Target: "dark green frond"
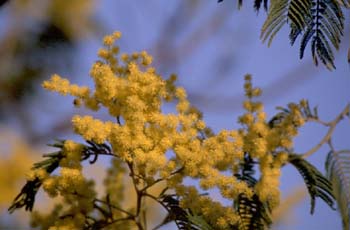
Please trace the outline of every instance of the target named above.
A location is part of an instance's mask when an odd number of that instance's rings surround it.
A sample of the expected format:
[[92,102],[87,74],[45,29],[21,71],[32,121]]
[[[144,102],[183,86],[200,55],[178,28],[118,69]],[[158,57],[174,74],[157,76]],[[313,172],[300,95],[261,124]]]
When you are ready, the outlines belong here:
[[307,44],[311,38],[315,34],[315,30],[312,27],[308,27],[310,28],[307,28],[307,30],[304,34],[301,41],[300,46],[300,54],[299,52],[300,59],[302,59],[304,55],[305,47],[306,49]]
[[288,13],[288,18],[290,22],[289,22],[291,26],[294,25],[297,29],[302,30],[307,27],[310,21],[311,17],[311,0],[291,0],[289,4]]
[[288,160],[299,172],[303,178],[308,190],[309,194],[311,198],[311,207],[310,211],[313,215],[315,206],[315,201],[316,197],[321,198],[325,202],[333,209],[334,204],[335,200],[332,189],[332,185],[330,181],[321,174],[316,168],[303,158],[299,155],[295,154],[290,154]]
[[[296,26],[292,27],[291,36],[290,34],[291,43],[293,44],[296,38],[301,32],[299,26],[300,22],[305,22],[306,30],[301,41],[300,48],[300,58],[302,59],[304,55],[304,51],[309,41],[311,40],[311,52],[315,65],[318,65],[318,59],[330,70],[335,69],[333,52],[330,44],[332,44],[335,49],[339,49],[340,38],[343,34],[344,26],[344,15],[337,0],[314,0],[309,7],[311,15],[310,21],[303,21],[298,18],[294,19],[293,22]],[[299,10],[300,15],[304,9],[304,8]]]
[[264,43],[267,39],[269,39],[268,43],[268,47],[270,45],[273,39],[278,32],[283,26],[283,25],[287,23],[288,9],[289,3],[288,5],[288,0],[278,0],[271,2],[270,7],[267,18],[263,25],[260,36]]
[[336,152],[330,151],[327,156],[327,158],[325,166],[328,178],[331,182],[333,187],[333,192],[337,202],[338,210],[342,216],[343,226],[344,230],[350,228],[350,222],[349,224],[350,218],[350,151],[342,151]]
[[257,181],[254,177],[255,172],[254,168],[254,164],[255,164],[252,158],[246,153],[244,157],[244,161],[243,162],[240,166],[240,172],[234,175],[236,178],[247,183],[249,187],[254,187],[257,182]]
[[293,46],[295,42],[299,35],[301,35],[303,31],[301,31],[303,30],[299,28],[294,24],[292,24],[290,25],[291,29],[289,35],[290,42],[292,46]]
[[[38,177],[33,180],[28,180],[24,186],[21,191],[15,198],[8,210],[11,214],[17,209],[24,207],[26,211],[32,211],[33,205],[34,207],[35,197],[38,191],[42,184],[42,182]],[[64,156],[62,151],[58,151],[53,153],[44,155],[47,159],[34,164],[33,169],[44,169],[48,174],[52,173],[55,169],[59,167],[59,162]],[[64,141],[60,141],[51,146],[56,147],[62,149]]]
[[[36,195],[42,184],[42,182],[38,177],[33,180],[28,180],[24,186],[21,191],[15,198],[8,210],[11,213],[20,208],[25,207],[25,211],[32,211]],[[61,149],[59,151],[52,153],[43,155],[46,159],[42,161],[35,163],[32,168],[33,170],[38,169],[44,169],[49,175],[59,167],[60,161],[66,156],[62,150],[64,145],[64,140],[60,140],[50,146]],[[91,164],[95,163],[99,155],[113,155],[110,147],[106,144],[97,144],[91,141],[87,141],[88,145],[84,145],[83,153],[81,159],[82,161],[90,158],[91,155],[93,158],[90,162]]]
[[260,9],[263,2],[263,4],[264,10],[267,11],[268,7],[268,0],[255,0],[254,3],[254,9],[258,12]]
[[189,210],[184,210],[184,209],[180,207],[178,198],[176,196],[172,195],[164,195],[164,196],[161,201],[161,202],[166,209],[167,209],[168,213],[167,217],[163,221],[162,225],[164,225],[172,221],[174,221],[177,226],[179,230],[212,230],[212,228],[201,216],[195,215]]
[[271,215],[270,211],[267,205],[261,202],[256,194],[251,198],[249,198],[244,194],[240,194],[235,205],[235,207],[240,217],[239,228],[241,230],[263,230],[272,224]]
[[350,0],[340,0],[338,1],[340,5],[346,8],[350,8]]
[[[318,59],[330,70],[335,69],[333,51],[331,45],[336,49],[339,49],[340,39],[343,34],[344,26],[344,18],[340,3],[336,0],[276,0],[271,2],[267,18],[262,28],[261,37],[264,43],[267,39],[269,47],[273,39],[283,26],[287,23],[290,25],[290,29],[289,38],[292,45],[293,45],[298,37],[302,35],[300,46],[300,59],[303,58],[305,49],[308,43],[311,41],[311,51],[314,62],[318,66]],[[260,7],[261,1],[257,1],[257,7]]]

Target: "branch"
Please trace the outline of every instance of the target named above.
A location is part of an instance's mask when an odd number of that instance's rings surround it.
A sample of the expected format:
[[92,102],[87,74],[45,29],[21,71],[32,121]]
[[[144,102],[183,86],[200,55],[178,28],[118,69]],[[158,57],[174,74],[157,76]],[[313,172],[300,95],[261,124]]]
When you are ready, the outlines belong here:
[[329,128],[326,134],[323,138],[318,144],[302,155],[303,158],[307,158],[308,157],[317,151],[325,144],[329,142],[337,125],[345,116],[349,116],[350,112],[350,104],[347,104],[345,108],[343,110],[333,121],[326,123],[319,120],[313,119],[312,120],[329,127]]

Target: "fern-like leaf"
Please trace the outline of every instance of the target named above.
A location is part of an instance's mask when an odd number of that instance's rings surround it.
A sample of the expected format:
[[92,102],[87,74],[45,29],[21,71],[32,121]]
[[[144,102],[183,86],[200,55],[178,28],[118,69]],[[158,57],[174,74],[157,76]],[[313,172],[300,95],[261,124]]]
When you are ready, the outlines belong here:
[[[33,180],[28,180],[21,190],[21,191],[15,198],[8,210],[11,213],[20,208],[25,207],[25,211],[32,211],[34,204],[36,195],[42,184],[42,182],[38,177]],[[42,161],[33,164],[32,170],[40,169],[44,169],[49,175],[58,168],[60,161],[66,156],[62,150],[64,145],[64,140],[60,140],[50,146],[61,149],[59,151],[52,153],[43,155],[46,159]],[[109,146],[105,144],[97,144],[91,141],[87,141],[88,145],[84,145],[81,161],[89,159],[91,155],[95,157],[90,162],[92,165],[96,161],[99,155],[111,155],[113,154]]]
[[262,4],[263,4],[264,10],[267,11],[268,7],[268,0],[255,0],[254,3],[254,9],[258,12],[260,9]]
[[[270,46],[273,39],[283,26],[287,23],[290,25],[290,32],[289,36],[291,44],[293,45],[298,37],[302,35],[300,46],[300,59],[303,58],[305,49],[308,43],[311,41],[311,52],[315,65],[318,65],[319,60],[330,70],[335,69],[333,51],[331,45],[337,50],[339,49],[340,39],[343,34],[344,26],[344,17],[340,5],[345,6],[345,0],[338,1],[336,0],[272,0],[270,6],[268,16],[262,28],[261,34],[261,38],[264,43],[268,39],[268,46]],[[257,2],[261,4],[261,0]]]
[[257,182],[256,178],[254,178],[255,171],[254,169],[254,165],[255,163],[248,153],[245,153],[244,160],[242,164],[240,166],[240,172],[234,175],[238,180],[246,182],[249,187],[253,188]]
[[334,204],[335,200],[332,189],[332,185],[330,181],[319,172],[314,166],[300,156],[301,155],[294,154],[289,154],[289,158],[288,160],[299,172],[303,178],[308,190],[309,194],[311,198],[311,206],[310,213],[313,214],[314,212],[316,196],[320,198],[325,202],[333,209]]
[[[318,65],[318,59],[330,70],[335,69],[333,52],[330,43],[337,51],[339,48],[340,38],[343,34],[344,26],[344,18],[343,13],[337,0],[316,0],[312,1],[310,13],[311,13],[311,21],[304,21],[307,23],[306,30],[301,41],[300,48],[300,58],[302,59],[307,44],[311,39],[311,51],[312,55],[315,65]],[[292,45],[297,37],[292,35],[300,33],[300,27],[292,28],[290,38]]]
[[268,16],[263,25],[260,36],[263,42],[264,42],[268,39],[269,39],[268,44],[269,47],[274,37],[287,22],[288,10],[289,3],[288,0],[273,0],[275,1],[271,1],[269,12],[268,11]]
[[180,207],[178,198],[176,196],[172,195],[164,195],[164,196],[161,200],[161,202],[168,212],[168,214],[164,220],[163,221],[161,225],[162,226],[172,221],[174,221],[177,226],[179,230],[212,230],[212,228],[201,216],[195,215],[189,210],[186,210]]
[[271,215],[270,210],[267,205],[261,202],[255,193],[252,198],[248,198],[245,194],[240,194],[235,205],[237,211],[240,217],[240,221],[237,229],[244,230],[263,230],[272,224]]
[[295,27],[296,28],[301,31],[302,30],[307,27],[310,21],[311,17],[311,0],[291,0],[289,4],[288,11],[288,18],[290,21],[290,25]]
[[350,218],[350,151],[340,151],[336,152],[330,151],[327,156],[326,164],[325,165],[328,179],[332,182],[333,191],[337,202],[338,210],[342,216],[343,228],[345,230],[350,229],[350,222],[349,224]]
[[342,6],[346,8],[350,8],[350,0],[338,0],[339,4]]
[[[36,195],[38,191],[42,184],[42,182],[38,177],[33,180],[28,180],[24,186],[21,191],[15,198],[8,210],[11,214],[17,209],[24,207],[26,211],[32,211],[34,204]],[[44,155],[47,159],[37,163],[33,165],[32,169],[43,169],[49,174],[59,167],[59,162],[64,156],[61,150],[53,153]],[[62,148],[63,146],[63,140],[52,145],[53,147]]]

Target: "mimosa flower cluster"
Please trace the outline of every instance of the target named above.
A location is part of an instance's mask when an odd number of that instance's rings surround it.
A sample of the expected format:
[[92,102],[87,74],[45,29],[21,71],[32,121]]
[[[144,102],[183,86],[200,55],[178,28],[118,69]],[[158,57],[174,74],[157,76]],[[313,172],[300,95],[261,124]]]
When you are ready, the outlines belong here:
[[[167,79],[162,78],[151,65],[152,57],[144,51],[130,54],[120,54],[120,48],[114,44],[121,36],[119,31],[105,37],[103,41],[104,47],[97,52],[101,60],[94,63],[89,73],[94,83],[94,88],[72,84],[68,80],[56,75],[43,83],[43,88],[65,95],[69,94],[75,97],[74,104],[96,111],[103,107],[108,111],[111,120],[103,121],[90,116],[75,115],[72,119],[74,131],[86,140],[99,144],[108,143],[120,163],[114,163],[115,167],[126,170],[121,164],[127,165],[136,188],[144,185],[142,192],[161,181],[166,183],[167,189],[176,193],[181,199],[181,207],[190,209],[195,213],[204,217],[207,222],[216,229],[227,229],[240,222],[240,216],[232,205],[223,204],[214,200],[210,196],[200,195],[203,190],[218,189],[223,197],[234,202],[243,194],[250,199],[255,193],[262,202],[268,202],[273,209],[278,205],[280,198],[279,184],[281,167],[288,159],[287,150],[293,147],[293,138],[298,134],[297,129],[304,123],[299,104],[289,104],[290,113],[273,125],[269,124],[262,103],[254,99],[261,94],[261,89],[252,86],[250,74],[246,76],[244,86],[247,99],[243,104],[245,112],[237,121],[242,124],[242,128],[237,130],[222,130],[216,134],[212,133],[203,120],[202,114],[189,103],[185,89],[175,85],[176,76],[172,75]],[[46,192],[52,196],[59,194],[69,201],[70,209],[65,212],[73,216],[54,223],[53,229],[59,229],[63,226],[73,229],[82,227],[84,214],[92,211],[92,201],[96,195],[92,187],[92,183],[86,180],[82,174],[80,162],[82,151],[81,145],[67,140],[64,145],[65,158],[61,162],[61,170],[57,176],[43,174],[39,171],[35,174],[43,180],[43,186]],[[247,156],[259,164],[260,177],[254,187],[234,175],[239,173],[241,164]],[[122,186],[110,184],[121,180],[108,180],[107,186],[115,201],[120,202],[115,195]],[[168,102],[175,102],[177,113],[163,113],[162,105]],[[199,180],[199,187],[185,186],[182,182],[186,177]]]

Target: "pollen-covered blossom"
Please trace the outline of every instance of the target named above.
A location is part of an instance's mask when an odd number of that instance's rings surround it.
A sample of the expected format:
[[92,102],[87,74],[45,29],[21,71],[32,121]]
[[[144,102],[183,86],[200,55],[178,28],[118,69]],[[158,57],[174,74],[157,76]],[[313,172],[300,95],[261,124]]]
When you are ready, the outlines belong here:
[[50,81],[44,81],[42,85],[45,89],[58,92],[63,95],[71,94],[73,96],[79,97],[83,98],[88,97],[90,92],[88,87],[84,86],[80,87],[79,86],[74,84],[70,84],[69,80],[61,78],[59,75],[55,74],[51,77]]
[[48,177],[48,172],[47,174],[46,170],[42,169],[36,169],[32,171],[31,171],[26,174],[27,180],[32,181],[33,181],[37,178],[41,180],[42,180]]
[[239,219],[239,217],[232,207],[227,206],[223,206],[221,203],[214,201],[207,196],[202,196],[198,194],[197,189],[192,186],[187,187],[185,186],[180,186],[183,191],[178,193],[184,193],[183,198],[181,201],[180,206],[184,208],[190,208],[196,213],[200,213],[211,226],[215,226],[215,229],[227,229],[231,225],[235,225]]
[[94,118],[90,116],[86,116],[82,117],[77,115],[73,117],[72,121],[75,132],[81,135],[87,140],[95,141],[97,143],[104,143],[109,136],[110,133],[112,128],[112,123],[110,122],[105,122],[105,123],[97,119],[92,119]]
[[75,168],[79,169],[81,168],[81,164],[80,163],[83,150],[84,146],[80,144],[70,140],[66,140],[64,143],[63,149],[65,154],[65,156],[60,162],[60,166],[65,167]]
[[[239,213],[232,207],[227,207],[207,196],[199,195],[198,188],[182,186],[182,181],[187,177],[198,179],[202,190],[217,188],[222,196],[235,202],[240,194],[244,194],[249,199],[256,193],[262,202],[269,202],[273,208],[279,203],[279,187],[280,169],[287,159],[285,150],[292,147],[292,139],[297,133],[297,129],[304,121],[298,105],[289,104],[290,114],[273,128],[268,124],[263,104],[252,99],[261,95],[261,89],[252,86],[250,74],[246,76],[244,86],[247,99],[242,105],[246,112],[238,118],[243,127],[238,130],[223,130],[215,134],[207,128],[201,113],[189,103],[185,89],[175,86],[176,75],[165,80],[151,67],[152,57],[144,51],[130,54],[119,54],[119,47],[114,44],[121,34],[117,32],[103,39],[104,48],[97,53],[101,59],[91,66],[90,75],[94,83],[94,89],[73,85],[67,80],[55,75],[50,80],[43,83],[44,87],[49,90],[72,95],[89,109],[96,110],[102,107],[106,108],[111,118],[110,120],[102,121],[91,116],[83,116],[75,115],[72,120],[74,131],[86,140],[101,144],[108,142],[118,160],[112,164],[117,168],[121,168],[124,176],[125,169],[122,165],[127,165],[136,187],[143,183],[147,186],[153,186],[154,181],[166,181],[168,189],[174,189],[181,198],[181,206],[190,209],[199,215],[203,215],[215,229],[227,229],[239,222]],[[45,178],[44,187],[49,194],[55,195],[59,192],[63,194],[68,201],[74,198],[67,193],[89,191],[90,195],[73,203],[71,207],[92,211],[91,200],[94,195],[91,185],[83,176],[79,162],[82,151],[81,147],[73,142],[66,142],[64,146],[66,157],[61,164],[62,168],[59,175]],[[242,163],[248,159],[259,163],[260,177],[253,186],[235,175],[240,172]],[[176,113],[163,114],[162,104],[169,101],[175,101]],[[111,186],[108,182],[108,192],[113,188],[121,190],[122,186]],[[110,174],[115,176],[119,177],[113,169]],[[115,195],[112,200],[120,202]],[[55,184],[57,191],[53,190]]]

